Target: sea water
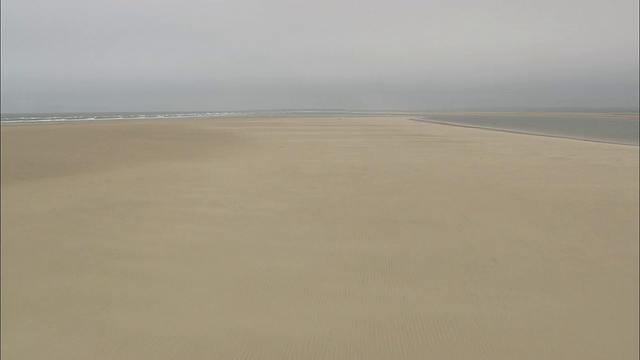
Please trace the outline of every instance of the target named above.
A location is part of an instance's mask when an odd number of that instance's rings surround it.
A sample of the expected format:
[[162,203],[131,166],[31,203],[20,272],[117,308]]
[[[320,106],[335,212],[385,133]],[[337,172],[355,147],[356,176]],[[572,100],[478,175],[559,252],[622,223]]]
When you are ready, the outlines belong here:
[[422,117],[422,120],[448,123],[458,125],[534,134],[570,138],[576,139],[639,146],[639,121],[637,115],[621,116],[605,116],[555,115],[551,116],[543,115],[480,114],[435,114]]
[[386,115],[388,112],[370,111],[344,110],[339,109],[335,110],[327,109],[290,110],[258,110],[236,111],[168,112],[97,112],[75,113],[1,113],[1,124],[68,122],[112,120],[166,119],[191,118],[247,117],[264,117],[287,116],[323,116],[344,115],[363,116]]

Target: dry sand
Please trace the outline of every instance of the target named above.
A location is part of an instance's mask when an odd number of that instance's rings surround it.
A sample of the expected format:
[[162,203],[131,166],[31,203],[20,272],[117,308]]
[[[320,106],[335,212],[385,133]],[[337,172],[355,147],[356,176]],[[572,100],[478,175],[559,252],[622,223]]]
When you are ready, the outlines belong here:
[[2,359],[632,359],[638,358],[638,148],[486,131],[414,122],[399,118],[236,119],[83,123],[2,127]]

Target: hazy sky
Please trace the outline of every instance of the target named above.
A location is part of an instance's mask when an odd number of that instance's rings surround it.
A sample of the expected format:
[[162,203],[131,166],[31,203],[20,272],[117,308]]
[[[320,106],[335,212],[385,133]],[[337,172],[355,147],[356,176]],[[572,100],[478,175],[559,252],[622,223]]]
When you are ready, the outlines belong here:
[[638,106],[638,0],[627,0],[321,0],[1,0],[2,112],[87,111],[213,110],[293,108],[424,109],[537,106]]

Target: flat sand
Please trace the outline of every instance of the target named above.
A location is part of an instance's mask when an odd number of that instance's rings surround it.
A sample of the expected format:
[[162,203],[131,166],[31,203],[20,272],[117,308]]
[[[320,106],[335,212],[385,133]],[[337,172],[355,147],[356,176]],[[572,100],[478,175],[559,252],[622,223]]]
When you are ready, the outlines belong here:
[[415,122],[399,117],[312,118],[137,121],[2,126],[2,359],[638,359],[638,148],[495,132]]

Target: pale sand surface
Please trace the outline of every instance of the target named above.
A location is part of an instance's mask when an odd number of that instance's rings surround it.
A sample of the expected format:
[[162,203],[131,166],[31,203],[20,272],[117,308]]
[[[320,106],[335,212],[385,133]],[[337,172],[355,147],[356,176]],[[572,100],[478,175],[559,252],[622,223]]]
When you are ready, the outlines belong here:
[[235,119],[85,123],[2,127],[2,359],[613,359],[638,359],[638,148],[486,131],[414,122],[399,118]]

